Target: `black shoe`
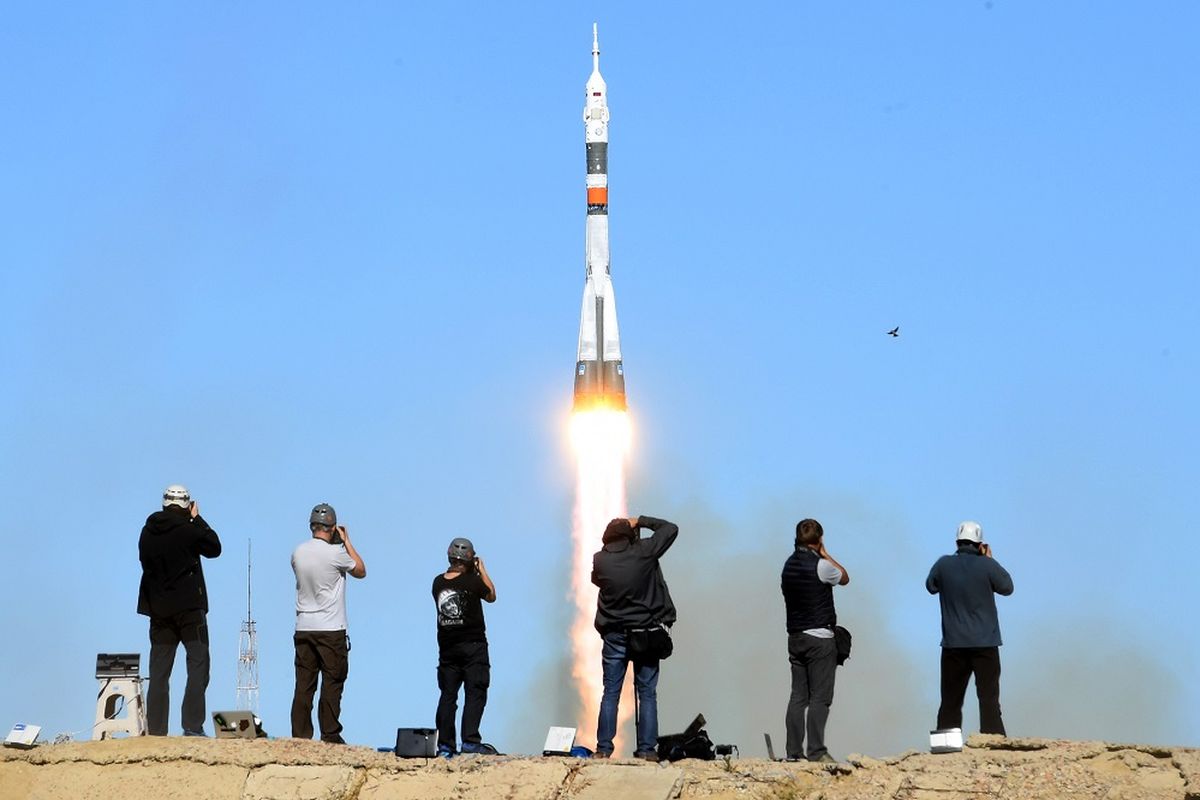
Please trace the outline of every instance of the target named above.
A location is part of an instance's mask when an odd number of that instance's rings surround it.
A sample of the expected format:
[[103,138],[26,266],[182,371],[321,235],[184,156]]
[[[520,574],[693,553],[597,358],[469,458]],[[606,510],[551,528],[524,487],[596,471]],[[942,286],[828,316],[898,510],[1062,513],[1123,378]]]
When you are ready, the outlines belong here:
[[192,730],[184,729],[183,736],[188,737],[195,737],[208,738],[206,733],[202,729],[198,730]]
[[611,752],[601,751],[596,751],[592,756],[592,758],[601,759],[611,759]]
[[634,759],[643,760],[649,762],[656,763],[660,761],[658,754],[652,750],[650,751],[638,751],[633,754]]
[[339,735],[336,734],[328,737],[322,737],[321,740],[322,742],[332,744],[338,744],[342,745],[346,744],[345,740]]
[[464,742],[461,747],[461,754],[497,755],[501,755],[493,745],[486,743],[474,743]]

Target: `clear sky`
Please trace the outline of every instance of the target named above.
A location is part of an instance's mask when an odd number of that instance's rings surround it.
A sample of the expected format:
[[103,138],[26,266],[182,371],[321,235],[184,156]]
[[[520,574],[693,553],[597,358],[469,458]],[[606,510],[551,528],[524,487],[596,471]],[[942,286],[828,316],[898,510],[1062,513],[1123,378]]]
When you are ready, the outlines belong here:
[[[703,710],[714,738],[760,754],[763,730],[782,740],[788,669],[778,579],[798,518],[816,516],[854,581],[837,595],[857,652],[840,674],[828,740],[836,755],[921,747],[936,714],[939,613],[922,580],[962,519],[977,518],[1017,587],[999,606],[1005,639],[1002,701],[1010,734],[1200,744],[1195,521],[1198,456],[1200,196],[1200,6],[1189,2],[620,4],[8,3],[0,27],[0,281],[6,314],[0,338],[0,500],[9,542],[0,670],[0,726],[24,721],[87,738],[94,712],[96,652],[148,650],[145,619],[136,615],[138,531],[169,482],[187,483],[227,550],[205,566],[212,603],[210,710],[233,706],[247,541],[253,540],[264,721],[271,734],[286,734],[292,683],[293,550],[317,501],[335,505],[370,570],[349,589],[351,668],[342,717],[351,742],[390,745],[396,727],[433,724],[436,649],[430,585],[452,536],[471,536],[495,579],[500,600],[487,608],[494,678],[483,735],[507,751],[528,752],[573,715],[564,669],[572,471],[566,436],[583,274],[584,172],[582,109],[593,22],[598,20],[611,108],[610,183],[613,267],[634,436],[630,511],[678,520],[683,532],[663,563],[679,609],[676,655],[662,667],[660,725],[669,733]],[[183,659],[179,658],[170,724],[178,732]]]

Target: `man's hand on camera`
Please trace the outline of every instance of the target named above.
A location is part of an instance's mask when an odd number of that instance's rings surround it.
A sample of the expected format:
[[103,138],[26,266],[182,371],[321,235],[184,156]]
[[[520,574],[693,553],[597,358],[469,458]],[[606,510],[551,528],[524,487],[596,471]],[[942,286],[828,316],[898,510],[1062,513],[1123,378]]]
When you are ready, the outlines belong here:
[[192,501],[189,506],[189,512],[192,519],[195,519],[199,514],[199,509],[198,504],[194,501]]
[[480,556],[476,556],[474,560],[475,566],[478,571],[482,573],[486,572],[483,560]]
[[640,516],[635,516],[637,517],[628,518],[628,521],[634,531],[638,531],[640,528]]
[[335,526],[334,532],[340,536],[343,542],[345,542],[349,540],[347,529],[345,526],[340,526]]
[[987,557],[992,558],[992,551],[990,545],[986,543],[981,543],[980,548],[981,554]]

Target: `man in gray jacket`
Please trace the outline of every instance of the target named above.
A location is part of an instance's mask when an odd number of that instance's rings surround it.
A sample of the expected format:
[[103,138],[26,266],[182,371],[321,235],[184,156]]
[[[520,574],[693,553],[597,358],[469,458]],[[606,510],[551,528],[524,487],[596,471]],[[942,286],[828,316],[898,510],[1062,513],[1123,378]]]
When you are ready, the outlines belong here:
[[936,722],[939,729],[961,728],[963,702],[968,681],[974,673],[980,712],[980,728],[982,733],[1005,735],[999,701],[1001,668],[998,648],[1002,644],[994,595],[1011,596],[1014,587],[1009,573],[993,558],[990,546],[982,541],[982,528],[977,522],[965,521],[959,525],[956,538],[957,550],[955,554],[941,557],[933,566],[926,580],[926,588],[932,594],[939,594],[942,621],[941,702]]

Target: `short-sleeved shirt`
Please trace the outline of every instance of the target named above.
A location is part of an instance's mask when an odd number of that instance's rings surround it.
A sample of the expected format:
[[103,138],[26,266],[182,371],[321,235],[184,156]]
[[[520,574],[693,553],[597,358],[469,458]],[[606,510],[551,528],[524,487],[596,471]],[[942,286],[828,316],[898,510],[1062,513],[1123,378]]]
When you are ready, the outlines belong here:
[[438,646],[443,646],[461,643],[486,641],[486,629],[481,599],[490,593],[487,586],[477,573],[466,573],[450,579],[441,573],[433,579],[432,594],[437,610]]
[[296,578],[296,631],[328,631],[345,630],[347,626],[346,601],[346,573],[355,567],[355,563],[342,544],[333,545],[321,539],[313,538],[298,546],[293,552],[291,562]]
[[[817,579],[822,583],[834,586],[840,584],[842,577],[842,571],[827,560],[823,558],[817,562]],[[827,628],[816,628],[803,631],[807,635],[824,639],[833,638],[834,632]]]

